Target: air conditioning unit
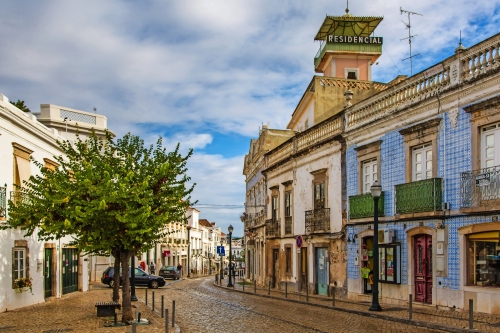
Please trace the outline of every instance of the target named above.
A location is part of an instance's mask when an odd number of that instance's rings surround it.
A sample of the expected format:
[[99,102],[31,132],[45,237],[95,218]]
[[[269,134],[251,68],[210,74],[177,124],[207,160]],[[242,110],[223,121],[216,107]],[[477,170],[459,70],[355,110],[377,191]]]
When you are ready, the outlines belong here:
[[389,244],[395,242],[395,230],[393,229],[382,229],[384,230],[379,230],[378,235],[378,240],[380,244]]

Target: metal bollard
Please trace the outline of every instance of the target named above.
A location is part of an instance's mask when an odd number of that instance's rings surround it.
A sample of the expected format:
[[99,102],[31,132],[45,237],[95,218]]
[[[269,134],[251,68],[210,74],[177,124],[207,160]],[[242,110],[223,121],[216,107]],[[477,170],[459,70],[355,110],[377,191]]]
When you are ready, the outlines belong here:
[[309,300],[309,297],[308,286],[306,283],[306,302],[310,301]]
[[137,323],[133,322],[132,325],[132,333],[136,333],[137,331]]
[[268,288],[268,297],[270,294],[271,281],[269,281]]
[[161,318],[164,318],[164,295],[162,295],[161,298]]
[[146,287],[145,292],[145,304],[148,305],[148,290]]
[[173,300],[172,303],[172,327],[176,326],[175,325],[175,300]]
[[472,330],[473,328],[473,299],[469,299],[469,329]]
[[243,293],[245,290],[245,281],[243,281]]
[[288,285],[286,281],[285,284],[285,298],[288,298]]
[[152,291],[152,310],[154,313],[155,307],[155,291]]
[[168,309],[165,309],[165,332],[168,333],[169,333],[169,329],[168,316]]
[[256,294],[256,289],[257,291],[256,286],[256,280],[254,280],[254,294]]
[[332,298],[332,307],[335,307],[335,298],[336,288],[334,287],[331,288]]
[[117,326],[117,313],[114,313],[114,325]]
[[409,320],[412,320],[412,294],[409,294]]
[[140,323],[141,321],[141,314],[139,311],[138,315],[137,319],[138,317],[137,322]]

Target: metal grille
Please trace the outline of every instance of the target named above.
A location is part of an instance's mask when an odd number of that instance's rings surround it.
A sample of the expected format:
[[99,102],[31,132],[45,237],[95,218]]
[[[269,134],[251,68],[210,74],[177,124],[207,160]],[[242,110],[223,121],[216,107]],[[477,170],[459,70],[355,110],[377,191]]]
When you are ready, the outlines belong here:
[[293,221],[292,216],[286,216],[285,219],[285,234],[287,235],[291,235],[292,233],[292,223]]
[[[368,193],[369,194],[364,194],[352,196],[349,196],[349,219],[369,218],[374,216],[374,200],[372,194]],[[379,198],[378,207],[378,216],[384,216],[384,193],[382,192]]]
[[311,233],[329,231],[330,229],[330,208],[322,208],[308,211],[305,211],[305,227],[306,233]]
[[83,122],[96,125],[96,117],[71,111],[60,109],[60,116],[62,119],[67,118],[72,121],[79,122]]
[[269,237],[279,237],[280,235],[280,221],[279,219],[273,220],[274,219],[269,219],[268,221],[267,219],[265,224],[266,230],[266,236]]
[[395,186],[396,190],[396,214],[401,214],[421,212],[442,211],[442,178],[433,178],[397,185]]
[[461,173],[460,202],[462,208],[469,208],[473,207],[486,206],[489,202],[500,199],[500,166],[496,166],[494,167],[486,168],[468,172]]
[[7,188],[5,187],[0,187],[0,218],[4,218],[6,217],[7,203]]

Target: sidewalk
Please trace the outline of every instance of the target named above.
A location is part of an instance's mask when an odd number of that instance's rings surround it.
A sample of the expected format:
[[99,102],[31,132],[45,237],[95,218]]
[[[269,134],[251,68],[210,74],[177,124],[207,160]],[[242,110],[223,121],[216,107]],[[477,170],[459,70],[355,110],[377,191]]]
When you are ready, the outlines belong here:
[[[50,299],[46,302],[23,308],[6,312],[0,314],[0,331],[7,333],[41,333],[71,332],[78,333],[94,332],[101,333],[125,333],[133,331],[131,326],[113,327],[103,327],[106,322],[112,321],[112,318],[98,318],[95,303],[101,301],[111,301],[112,289],[99,283],[91,283],[91,290],[87,292],[75,292],[65,295],[59,299]],[[141,318],[147,318],[152,324],[137,326],[137,333],[145,332],[160,333],[165,333],[164,320],[157,313],[153,313],[150,308],[146,306],[141,298],[145,288],[136,288],[139,301],[133,303],[141,314]],[[121,311],[117,309],[118,322],[121,318]]]
[[[371,304],[368,302],[356,302],[345,299],[335,299],[335,310],[354,313],[425,327],[445,330],[451,332],[472,332],[469,329],[469,315],[468,311],[454,310],[439,310],[435,307],[413,303],[413,311],[412,320],[409,320],[409,307],[405,308],[401,306],[380,303],[383,311],[379,312],[373,312],[368,310]],[[305,293],[300,294],[295,292],[289,291],[285,299],[285,291],[270,289],[270,296],[268,296],[268,289],[257,286],[257,295],[260,296],[273,298],[291,302],[299,302],[334,309],[332,305],[333,299],[329,297],[314,295],[310,294],[307,302]],[[481,313],[474,313],[474,320],[473,327],[475,332],[496,332],[500,333],[500,316]],[[227,288],[228,279],[226,277],[222,282],[221,287],[231,290],[232,289],[239,292],[243,292],[243,285],[239,284],[242,280],[238,279],[233,282],[234,288]],[[254,294],[254,284],[245,286],[244,293]]]

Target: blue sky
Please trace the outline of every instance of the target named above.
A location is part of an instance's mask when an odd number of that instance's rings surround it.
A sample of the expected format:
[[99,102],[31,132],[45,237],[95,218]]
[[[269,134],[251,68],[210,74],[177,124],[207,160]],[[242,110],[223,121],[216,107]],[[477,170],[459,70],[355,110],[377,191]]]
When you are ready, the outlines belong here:
[[[182,149],[195,148],[195,153],[189,163],[189,175],[198,184],[192,197],[201,203],[215,206],[200,208],[200,217],[226,228],[232,223],[236,235],[243,235],[243,226],[239,219],[245,198],[245,184],[242,172],[244,154],[248,152],[249,140],[257,136],[262,123],[274,128],[285,128],[296,105],[314,74],[313,59],[320,45],[313,39],[326,15],[344,15],[346,1],[318,0],[312,3],[300,0],[263,1],[257,0],[167,1],[163,0],[135,1],[128,0],[48,1],[5,0],[0,11],[0,30],[2,34],[2,55],[0,62],[0,92],[13,100],[22,99],[34,111],[38,111],[40,104],[50,103],[91,112],[94,107],[108,118],[108,126],[120,136],[130,131],[152,143],[160,134],[172,149],[180,141]],[[410,74],[409,61],[400,61],[409,56],[408,42],[399,40],[409,35],[401,20],[407,21],[407,16],[400,14],[399,7],[424,15],[411,17],[413,40],[413,54],[420,53],[413,61],[415,74],[450,56],[457,46],[460,32],[464,46],[471,46],[500,31],[500,0],[481,2],[466,0],[422,1],[350,0],[350,13],[354,15],[385,17],[374,35],[384,37],[384,53],[373,70],[373,80],[387,82],[399,74]]]

